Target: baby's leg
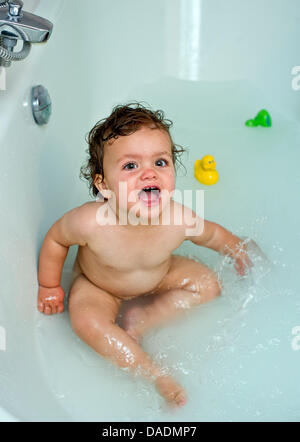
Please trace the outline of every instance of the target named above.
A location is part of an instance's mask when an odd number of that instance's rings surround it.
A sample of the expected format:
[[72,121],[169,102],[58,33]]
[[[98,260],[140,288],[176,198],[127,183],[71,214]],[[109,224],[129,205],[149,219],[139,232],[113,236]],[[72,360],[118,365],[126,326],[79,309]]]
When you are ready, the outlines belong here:
[[71,288],[69,298],[69,310],[72,327],[76,334],[86,343],[102,356],[106,357],[120,367],[128,368],[134,373],[139,372],[148,379],[154,381],[157,389],[167,401],[177,405],[183,405],[186,400],[185,390],[170,376],[166,376],[163,372],[160,366],[154,363],[148,354],[144,352],[137,342],[115,323],[115,320],[122,300],[115,297],[91,283],[82,273],[75,280]]
[[149,295],[152,301],[148,305],[130,308],[124,315],[123,326],[127,333],[138,341],[139,337],[146,333],[151,328],[163,324],[168,320],[177,316],[188,309],[211,300],[217,297],[221,291],[220,285],[214,272],[202,264],[193,260],[177,255],[173,255],[171,266],[167,274],[153,294]]

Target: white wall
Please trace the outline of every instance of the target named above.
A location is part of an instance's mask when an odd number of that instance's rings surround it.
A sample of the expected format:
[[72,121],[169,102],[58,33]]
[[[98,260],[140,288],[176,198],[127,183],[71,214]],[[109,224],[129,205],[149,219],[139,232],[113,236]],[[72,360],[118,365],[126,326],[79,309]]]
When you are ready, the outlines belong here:
[[[291,71],[292,67],[300,64],[298,53],[300,5],[297,0],[255,0],[251,1],[229,0],[167,0],[166,29],[168,34],[166,38],[167,44],[166,73],[177,78],[189,80],[203,80],[219,82],[237,80],[246,80],[260,87],[269,104],[275,104],[292,118],[298,119],[300,109],[299,96],[291,87],[292,76]],[[188,11],[182,6],[187,4],[191,6]],[[200,30],[194,31],[198,24],[200,24]]]

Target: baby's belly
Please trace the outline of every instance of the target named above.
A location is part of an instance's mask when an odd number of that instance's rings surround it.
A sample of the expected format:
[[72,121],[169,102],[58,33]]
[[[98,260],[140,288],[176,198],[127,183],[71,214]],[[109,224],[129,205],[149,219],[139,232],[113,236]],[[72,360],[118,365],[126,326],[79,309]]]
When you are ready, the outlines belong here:
[[154,291],[164,277],[167,272],[155,272],[154,274],[151,272],[136,271],[126,275],[122,275],[118,274],[116,278],[109,279],[107,278],[97,281],[97,285],[103,289],[120,298],[125,299],[130,299]]
[[155,291],[157,287],[169,270],[170,265],[170,261],[168,260],[161,265],[153,269],[139,269],[123,272],[117,271],[114,269],[109,269],[101,267],[97,270],[89,268],[84,263],[78,262],[82,272],[93,284],[117,297],[124,299],[129,299]]

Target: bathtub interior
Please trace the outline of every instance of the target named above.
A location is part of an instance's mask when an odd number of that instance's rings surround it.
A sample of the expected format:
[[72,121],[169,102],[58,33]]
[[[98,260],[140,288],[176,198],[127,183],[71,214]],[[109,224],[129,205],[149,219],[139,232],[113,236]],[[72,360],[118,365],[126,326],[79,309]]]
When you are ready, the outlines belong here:
[[[180,37],[173,38],[183,1],[133,1],[129,7],[120,1],[93,3],[95,13],[92,18],[75,0],[71,17],[64,1],[51,2],[55,8],[41,0],[35,7],[35,12],[54,21],[55,31],[46,46],[35,47],[30,59],[8,71],[7,88],[0,101],[1,141],[5,163],[1,173],[1,202],[7,215],[2,221],[2,272],[0,325],[6,329],[6,351],[0,350],[1,366],[1,406],[12,414],[11,419],[32,420],[163,421],[299,420],[299,352],[292,348],[292,329],[299,324],[298,274],[299,248],[298,218],[299,150],[298,94],[291,87],[291,69],[297,62],[295,39],[298,7],[296,2],[269,2],[229,2],[228,9],[219,1],[190,1],[201,15],[201,58],[197,66],[182,66],[190,61],[188,48],[180,52]],[[106,115],[114,104],[132,100],[144,100],[154,108],[162,108],[174,122],[173,134],[175,141],[189,149],[183,158],[188,174],[178,171],[177,189],[205,189],[205,217],[223,225],[241,236],[254,239],[266,256],[249,246],[255,266],[247,278],[238,278],[229,262],[210,250],[185,242],[177,252],[202,260],[217,272],[223,282],[223,296],[216,301],[199,307],[165,327],[152,331],[143,339],[143,346],[157,361],[166,366],[187,389],[189,401],[184,408],[175,412],[167,408],[152,386],[105,361],[80,341],[72,331],[67,313],[48,318],[35,311],[36,271],[39,248],[45,232],[62,213],[87,200],[87,188],[78,179],[78,172],[84,158],[84,135],[93,123]],[[42,82],[53,96],[53,115],[49,127],[39,128],[32,122],[28,101],[30,86]],[[220,182],[211,188],[205,188],[193,178],[193,162],[208,152],[215,155]],[[271,112],[273,128],[246,128],[244,122],[264,106]],[[63,276],[63,286],[68,289],[71,265],[76,250],[73,246],[67,260]],[[136,49],[136,22],[144,31]],[[78,26],[75,45],[74,26]]]

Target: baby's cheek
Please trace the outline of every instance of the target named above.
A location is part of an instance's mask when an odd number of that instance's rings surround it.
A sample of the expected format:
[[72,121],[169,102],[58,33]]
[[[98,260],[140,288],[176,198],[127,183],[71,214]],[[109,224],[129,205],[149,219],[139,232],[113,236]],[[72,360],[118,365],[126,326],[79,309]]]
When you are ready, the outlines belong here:
[[118,180],[117,179],[114,187],[117,200],[124,200],[126,201],[130,192],[130,184],[127,179],[122,178]]
[[175,174],[175,170],[170,170],[169,175],[168,173],[168,178],[169,186],[172,188],[176,187],[175,186],[176,177]]

